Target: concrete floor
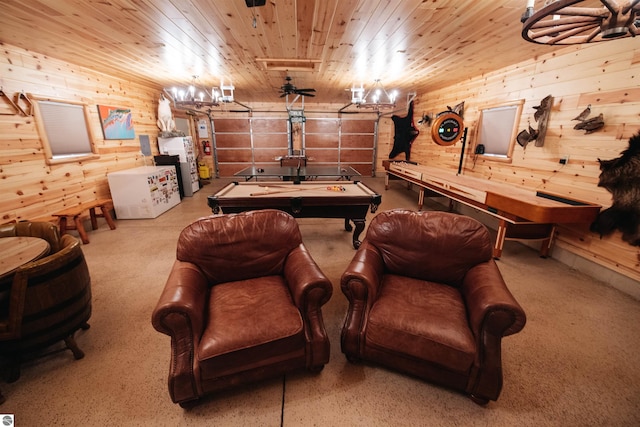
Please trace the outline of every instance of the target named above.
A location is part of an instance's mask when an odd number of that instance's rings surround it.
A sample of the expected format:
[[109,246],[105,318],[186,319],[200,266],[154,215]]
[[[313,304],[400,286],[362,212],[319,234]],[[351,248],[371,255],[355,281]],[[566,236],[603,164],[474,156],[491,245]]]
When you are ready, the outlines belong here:
[[[334,285],[334,295],[322,310],[332,346],[330,362],[320,374],[297,373],[208,397],[188,411],[170,401],[166,385],[170,356],[170,338],[153,330],[150,318],[175,257],[175,245],[181,229],[195,219],[210,214],[205,198],[229,180],[214,180],[193,196],[154,220],[117,220],[117,229],[112,231],[101,221],[99,229],[88,233],[92,243],[83,246],[92,276],[93,308],[90,330],[77,333],[77,341],[87,356],[76,362],[68,351],[24,364],[19,382],[0,385],[8,401],[0,407],[0,413],[15,414],[16,425],[151,426],[203,425],[236,426],[395,426],[481,425],[485,426],[640,425],[640,368],[636,360],[640,350],[640,302],[553,259],[540,259],[535,250],[516,242],[508,242],[498,266],[512,292],[528,314],[528,322],[522,332],[503,340],[504,387],[499,400],[482,408],[461,394],[375,366],[350,364],[340,352],[339,337],[347,303],[339,288],[339,278],[353,255],[350,233],[344,231],[342,219],[298,219],[305,243],[315,260]],[[383,178],[361,178],[369,186],[383,195],[379,211],[400,207],[415,209],[417,196],[398,181],[385,191]],[[430,203],[428,208],[442,208]]]

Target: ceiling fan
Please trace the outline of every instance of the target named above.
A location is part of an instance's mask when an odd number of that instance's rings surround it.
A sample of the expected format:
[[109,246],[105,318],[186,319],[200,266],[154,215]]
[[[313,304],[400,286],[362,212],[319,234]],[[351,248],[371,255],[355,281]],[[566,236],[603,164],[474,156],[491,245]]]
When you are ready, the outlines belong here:
[[286,76],[285,80],[286,80],[285,84],[279,89],[281,89],[280,93],[281,93],[280,97],[284,97],[288,95],[293,94],[304,96],[314,97],[316,95],[311,93],[316,91],[312,88],[299,89],[291,83],[292,78],[290,76]]

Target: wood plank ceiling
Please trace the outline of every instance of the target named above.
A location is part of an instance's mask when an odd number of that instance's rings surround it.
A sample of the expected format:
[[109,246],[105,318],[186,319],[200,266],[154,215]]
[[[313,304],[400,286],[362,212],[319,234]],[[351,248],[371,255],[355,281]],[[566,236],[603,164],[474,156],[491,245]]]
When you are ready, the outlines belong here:
[[177,83],[187,85],[193,75],[205,86],[219,86],[221,78],[234,84],[236,99],[244,103],[278,101],[280,87],[288,73],[298,88],[316,88],[317,97],[308,102],[349,103],[351,85],[363,83],[367,88],[378,78],[387,89],[398,89],[401,98],[410,91],[421,92],[447,86],[471,77],[553,51],[558,48],[527,43],[522,39],[520,18],[527,0],[268,0],[265,6],[248,8],[243,0],[3,0],[0,9],[0,41],[55,58],[124,78],[152,83],[161,88]]

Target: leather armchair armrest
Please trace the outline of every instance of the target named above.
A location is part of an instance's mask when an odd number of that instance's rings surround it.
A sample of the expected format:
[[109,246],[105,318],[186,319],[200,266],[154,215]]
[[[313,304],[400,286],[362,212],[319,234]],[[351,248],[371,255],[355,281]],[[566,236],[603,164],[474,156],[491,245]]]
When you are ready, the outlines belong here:
[[319,268],[303,244],[292,250],[288,256],[284,266],[284,276],[291,293],[293,301],[303,317],[307,349],[306,353],[307,357],[306,364],[307,369],[314,370],[320,370],[329,361],[330,353],[330,343],[324,325],[321,308],[330,299],[333,289],[330,281]]
[[194,376],[194,364],[195,352],[202,334],[209,287],[205,277],[196,265],[176,260],[174,264],[163,291],[152,315],[152,323],[155,329],[170,336],[172,352],[169,376],[169,391],[173,402],[184,402],[197,398],[199,394]]
[[173,323],[171,314],[181,314],[189,319],[189,327],[193,335],[200,337],[203,331],[203,325],[205,312],[206,296],[209,290],[207,280],[198,267],[191,263],[177,260],[174,264],[153,314],[152,321],[154,327],[160,332],[172,336],[185,325],[181,322]]
[[375,247],[369,244],[365,240],[361,245],[350,263],[341,277],[341,287],[342,291],[349,301],[349,306],[341,334],[341,345],[342,351],[350,361],[356,361],[361,358],[364,344],[362,338],[365,330],[368,313],[377,298],[378,291],[384,272],[384,265],[381,255]]
[[476,265],[469,270],[464,278],[461,291],[467,305],[471,328],[477,338],[483,330],[497,336],[507,336],[519,332],[524,326],[526,322],[526,315],[507,287],[494,260]]
[[344,293],[350,301],[357,300],[363,300],[370,307],[377,297],[378,289],[383,276],[384,267],[384,263],[381,255],[377,249],[366,242],[363,242],[343,274],[341,278],[341,286]]
[[[318,308],[328,302],[332,294],[332,285],[330,281],[319,268],[304,245],[305,244],[301,244],[291,251],[286,260],[284,266],[284,275],[290,290],[295,305],[303,312],[308,310],[310,306]],[[316,289],[320,291],[312,291]]]
[[501,341],[503,337],[519,332],[524,327],[526,320],[525,313],[510,292],[505,283],[494,260],[492,259],[470,269],[465,276],[461,289],[462,294],[467,306],[470,324],[479,350],[477,356],[475,364],[478,369],[474,378],[469,382],[467,392],[476,399],[485,400],[497,400],[502,387]]

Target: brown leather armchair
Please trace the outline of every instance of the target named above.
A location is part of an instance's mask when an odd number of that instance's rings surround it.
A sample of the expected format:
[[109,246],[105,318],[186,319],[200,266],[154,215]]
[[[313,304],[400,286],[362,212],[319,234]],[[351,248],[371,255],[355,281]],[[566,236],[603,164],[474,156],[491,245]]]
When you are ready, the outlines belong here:
[[502,388],[501,338],[518,332],[525,326],[525,314],[508,289],[492,256],[492,243],[487,229],[480,222],[468,217],[446,212],[395,210],[380,213],[371,221],[365,239],[341,278],[341,289],[350,302],[341,337],[342,351],[351,363],[363,360],[376,363],[465,393],[478,403],[485,404],[490,400],[497,400]]
[[39,354],[43,350],[59,341],[64,341],[77,360],[85,356],[78,347],[73,335],[79,329],[89,329],[87,322],[91,315],[91,282],[87,265],[78,239],[69,235],[60,236],[57,227],[53,224],[45,222],[21,222],[0,226],[0,237],[17,236],[41,237],[50,243],[50,251],[48,256],[19,267],[11,277],[0,284],[0,357],[9,365],[6,370],[7,380],[11,382],[17,380],[20,375],[20,364],[23,359]]
[[242,213],[207,217],[194,222],[182,231],[177,244],[177,257],[152,317],[154,329],[171,336],[171,360],[169,376],[169,391],[172,401],[182,406],[203,396],[229,387],[278,376],[290,371],[305,368],[311,371],[320,371],[328,361],[330,347],[323,321],[321,308],[332,295],[332,285],[313,260],[302,241],[297,222],[287,213],[275,210],[262,210]]

